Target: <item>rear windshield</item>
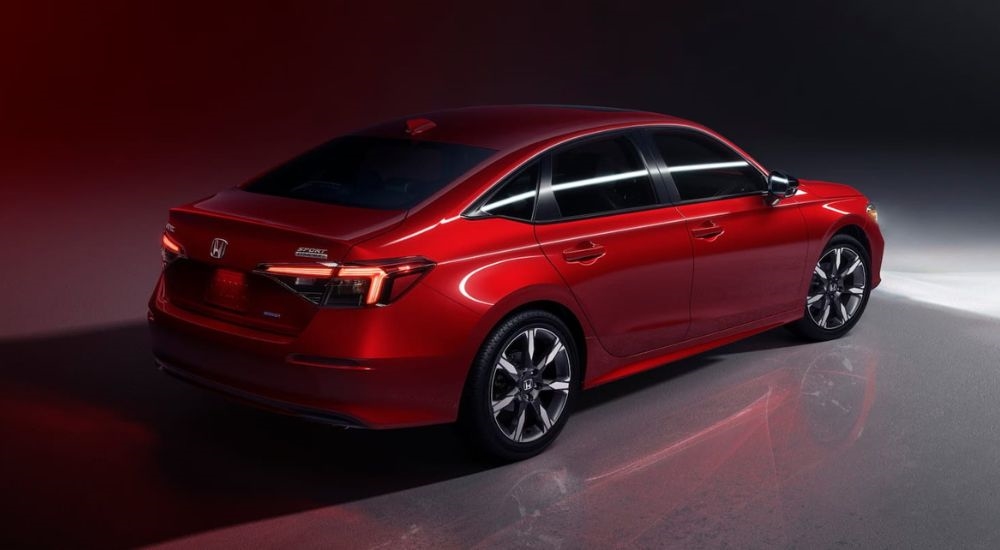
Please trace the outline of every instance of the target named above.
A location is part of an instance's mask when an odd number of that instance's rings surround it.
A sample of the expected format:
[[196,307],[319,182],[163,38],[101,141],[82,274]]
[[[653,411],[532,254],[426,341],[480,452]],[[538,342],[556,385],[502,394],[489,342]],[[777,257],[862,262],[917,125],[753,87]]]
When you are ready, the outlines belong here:
[[460,177],[496,151],[489,149],[456,144],[360,136],[349,136],[336,139],[296,158],[246,184],[244,190],[252,192],[355,207],[396,210],[408,209]]

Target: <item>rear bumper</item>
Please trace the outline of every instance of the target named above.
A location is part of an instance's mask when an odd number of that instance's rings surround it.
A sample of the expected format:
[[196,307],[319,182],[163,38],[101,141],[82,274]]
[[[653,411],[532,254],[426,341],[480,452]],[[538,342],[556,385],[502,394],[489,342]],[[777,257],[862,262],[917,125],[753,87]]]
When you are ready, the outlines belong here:
[[390,307],[348,310],[320,309],[306,328],[296,336],[279,335],[235,325],[172,305],[164,298],[159,285],[150,302],[149,320],[154,358],[164,371],[186,380],[270,410],[339,425],[374,428],[392,428],[454,422],[471,358],[466,356],[467,327],[474,325],[473,313],[431,290],[414,291]]
[[184,368],[155,359],[156,366],[166,373],[179,379],[201,387],[222,393],[242,402],[275,412],[322,423],[345,427],[365,427],[362,423],[352,418],[325,410],[315,409],[296,404],[273,399],[219,383],[210,379],[204,378],[194,374]]

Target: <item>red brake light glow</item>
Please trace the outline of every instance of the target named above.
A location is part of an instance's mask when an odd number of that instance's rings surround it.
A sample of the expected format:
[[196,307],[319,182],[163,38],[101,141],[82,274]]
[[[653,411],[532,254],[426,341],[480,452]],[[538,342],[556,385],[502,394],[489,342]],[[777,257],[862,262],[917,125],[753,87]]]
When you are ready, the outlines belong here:
[[164,232],[161,239],[161,258],[163,263],[163,267],[165,267],[179,258],[185,257],[184,247],[178,242],[168,233]]
[[364,303],[369,305],[377,303],[381,294],[384,282],[388,274],[382,268],[376,267],[355,267],[351,266],[341,268],[338,273],[338,278],[354,278],[369,279],[369,284]]
[[166,233],[163,233],[161,242],[163,249],[175,255],[182,255],[182,248],[180,244],[175,241]]
[[336,269],[330,267],[310,266],[289,266],[273,265],[265,267],[264,271],[269,274],[283,276],[309,278],[331,278]]
[[313,301],[319,305],[344,306],[384,305],[399,297],[427,270],[435,264],[422,259],[412,260],[402,264],[397,260],[388,260],[378,265],[357,265],[337,266],[330,264],[277,264],[260,266],[259,272],[281,279],[284,285],[301,294],[317,296]]

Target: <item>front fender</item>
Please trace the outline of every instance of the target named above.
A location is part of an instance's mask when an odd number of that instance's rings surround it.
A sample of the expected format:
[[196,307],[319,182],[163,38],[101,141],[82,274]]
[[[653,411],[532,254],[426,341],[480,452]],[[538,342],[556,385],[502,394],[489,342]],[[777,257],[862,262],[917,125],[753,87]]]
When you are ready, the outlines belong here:
[[879,283],[883,244],[881,233],[875,225],[873,230],[870,218],[866,215],[866,208],[869,202],[866,197],[858,195],[831,199],[818,198],[807,202],[800,202],[800,207],[804,209],[808,239],[806,272],[801,290],[802,296],[807,292],[812,270],[827,243],[837,234],[853,227],[862,232],[867,240],[870,248],[872,279],[873,288]]

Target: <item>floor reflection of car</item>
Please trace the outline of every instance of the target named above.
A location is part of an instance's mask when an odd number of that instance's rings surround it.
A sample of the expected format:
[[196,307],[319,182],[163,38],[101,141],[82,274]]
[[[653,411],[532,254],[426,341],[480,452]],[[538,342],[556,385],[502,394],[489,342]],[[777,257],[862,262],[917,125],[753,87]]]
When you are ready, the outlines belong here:
[[[875,399],[878,358],[873,350],[849,344],[839,344],[821,354],[785,350],[779,368],[699,401],[688,413],[657,419],[650,424],[643,449],[630,450],[619,462],[593,470],[591,466],[561,465],[545,470],[530,470],[511,482],[505,496],[496,495],[505,507],[494,516],[507,518],[503,526],[483,536],[482,546],[503,545],[515,540],[528,547],[615,546],[662,547],[665,540],[672,540],[675,547],[691,547],[708,536],[720,546],[739,546],[744,527],[781,536],[784,506],[796,507],[796,502],[785,502],[784,486],[798,482],[813,470],[836,463],[862,435]],[[788,541],[774,540],[781,547]],[[565,533],[574,533],[568,542]]]
[[511,460],[533,456],[550,444],[561,430],[580,391],[782,325],[816,341],[841,337],[857,323],[879,278],[883,244],[874,208],[860,192],[842,184],[801,180],[765,168],[733,144],[701,125],[664,115],[594,108],[524,106],[462,109],[389,122],[329,142],[238,187],[172,210],[162,239],[164,270],[149,304],[155,357],[166,372],[274,410],[347,426],[386,428],[461,421],[471,440],[496,457]]
[[[782,538],[807,499],[811,506],[829,497],[830,484],[840,484],[836,472],[864,432],[875,403],[879,357],[877,349],[840,341],[818,352],[816,347],[775,349],[763,362],[769,365],[761,374],[720,385],[720,390],[697,393],[689,408],[663,409],[646,400],[647,410],[619,410],[626,421],[642,424],[639,438],[602,433],[600,437],[577,439],[571,453],[555,452],[534,460],[398,494],[355,502],[297,516],[274,518],[252,528],[292,540],[317,523],[317,514],[325,522],[347,522],[358,536],[353,542],[360,547],[582,548],[635,547],[665,548],[744,547],[749,532],[756,542],[770,540],[772,547],[803,546]],[[238,525],[221,540],[245,537]],[[740,369],[740,362],[725,365]]]

